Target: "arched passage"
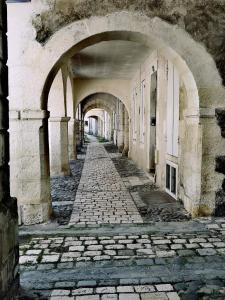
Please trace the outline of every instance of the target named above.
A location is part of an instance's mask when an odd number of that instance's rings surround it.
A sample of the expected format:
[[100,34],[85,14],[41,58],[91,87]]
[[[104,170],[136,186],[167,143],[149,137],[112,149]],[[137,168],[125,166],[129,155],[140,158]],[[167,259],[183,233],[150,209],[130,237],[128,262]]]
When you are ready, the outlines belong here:
[[129,113],[122,99],[121,100],[111,94],[105,93],[94,93],[87,96],[83,99],[79,101],[82,110],[84,114],[85,114],[92,109],[97,109],[95,108],[103,109],[109,114],[109,120],[107,117],[107,123],[111,123],[106,125],[105,125],[110,133],[107,134],[107,139],[112,140],[118,147],[120,152],[127,156],[129,149]]
[[[212,213],[215,207],[215,192],[221,186],[222,176],[214,171],[215,157],[224,153],[224,142],[221,138],[219,128],[216,124],[215,113],[215,108],[223,105],[224,90],[221,83],[221,79],[213,60],[203,47],[197,43],[184,31],[175,26],[170,25],[158,18],[150,18],[125,12],[121,12],[103,17],[91,18],[84,21],[75,22],[61,29],[53,35],[51,39],[42,47],[40,57],[40,70],[43,71],[34,90],[37,95],[41,95],[40,102],[35,104],[44,111],[48,106],[48,96],[51,84],[60,67],[76,54],[86,47],[100,43],[104,41],[123,40],[137,43],[155,50],[163,57],[174,65],[184,86],[185,94],[187,100],[184,114],[186,123],[185,140],[193,139],[193,147],[186,152],[184,171],[190,157],[195,157],[194,161],[200,162],[185,171],[186,187],[183,191],[182,200],[186,202],[186,206],[193,215]],[[125,82],[121,80],[115,82],[110,92],[123,100],[130,113],[131,96],[124,87]],[[29,91],[25,88],[25,96],[24,107],[31,107],[29,101]],[[213,147],[209,148],[207,144],[213,139]],[[195,190],[194,195],[188,190],[188,185],[192,186],[191,191]],[[194,139],[190,137],[194,129],[196,133]],[[78,31],[80,33],[76,35],[72,34]],[[60,40],[63,35],[64,43]],[[193,174],[199,179],[196,181]],[[186,148],[190,147],[187,142]],[[35,74],[31,76],[34,80]],[[97,91],[105,91],[101,89]]]

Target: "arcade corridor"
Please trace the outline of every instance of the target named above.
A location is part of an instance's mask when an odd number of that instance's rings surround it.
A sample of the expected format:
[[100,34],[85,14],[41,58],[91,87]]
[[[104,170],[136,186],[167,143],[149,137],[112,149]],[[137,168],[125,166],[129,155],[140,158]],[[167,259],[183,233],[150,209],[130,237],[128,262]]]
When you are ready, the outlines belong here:
[[0,300],[225,300],[225,74],[225,19],[224,0],[193,0],[187,1],[145,0],[1,0],[0,5]]

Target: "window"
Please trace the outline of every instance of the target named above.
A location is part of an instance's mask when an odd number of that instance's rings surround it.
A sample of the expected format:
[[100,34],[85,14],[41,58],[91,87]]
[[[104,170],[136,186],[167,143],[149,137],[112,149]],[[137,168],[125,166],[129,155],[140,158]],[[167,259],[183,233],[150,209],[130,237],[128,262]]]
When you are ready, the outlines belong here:
[[179,124],[179,77],[178,73],[176,69],[173,65],[172,63],[168,62],[168,84],[167,105],[167,153],[173,156],[178,157],[178,144]]
[[177,194],[177,165],[170,163],[172,162],[167,162],[166,167],[166,190],[169,194],[175,198],[176,198]]
[[141,83],[141,97],[140,114],[140,142],[143,143],[144,143],[145,127],[145,117],[144,113],[145,97],[145,81],[144,79]]

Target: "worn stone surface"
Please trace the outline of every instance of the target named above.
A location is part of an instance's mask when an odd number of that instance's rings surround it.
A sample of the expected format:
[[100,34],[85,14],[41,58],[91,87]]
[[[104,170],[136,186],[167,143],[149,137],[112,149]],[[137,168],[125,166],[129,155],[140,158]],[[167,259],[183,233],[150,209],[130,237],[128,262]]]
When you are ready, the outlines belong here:
[[[209,300],[216,299],[223,300],[225,288],[224,256],[225,252],[225,220],[221,218],[206,218],[197,220],[195,225],[190,223],[174,223],[174,228],[167,231],[166,223],[158,223],[158,229],[143,224],[139,224],[139,234],[133,227],[117,224],[117,229],[122,228],[120,234],[115,228],[111,228],[111,232],[106,233],[108,229],[106,224],[94,229],[94,231],[82,229],[78,230],[74,227],[52,232],[45,230],[45,235],[32,231],[26,233],[20,245],[21,257],[21,281],[23,292],[29,294],[32,290],[34,295],[32,299],[46,299],[51,295],[55,297],[71,297],[76,300],[78,296],[100,297],[99,299],[110,299],[109,295],[115,298],[124,294],[142,297],[163,297],[167,299],[204,299]],[[137,246],[130,252],[122,253],[114,246],[119,245],[130,251],[130,245]],[[91,244],[97,246],[103,246],[97,251],[88,251]],[[105,257],[105,251],[113,246],[114,251],[109,256]],[[68,262],[63,262],[63,257],[68,257]],[[98,255],[98,260],[95,260],[94,254]],[[182,250],[175,248],[179,244]],[[31,257],[25,262],[24,257]],[[188,251],[190,245],[195,247]],[[74,248],[78,245],[84,248]],[[126,226],[130,233],[126,233]],[[144,251],[138,254],[139,249]],[[102,228],[106,231],[103,235]],[[183,226],[184,231],[180,232]],[[33,260],[36,255],[36,262]],[[46,248],[41,247],[46,244]]]
[[139,168],[137,166],[132,160],[122,156],[118,152],[118,148],[114,144],[110,143],[105,143],[104,146],[111,158],[127,189],[131,195],[144,221],[145,222],[166,221],[164,222],[177,221],[182,221],[190,219],[190,215],[186,211],[181,203],[172,199],[172,197],[163,194],[163,198],[161,195],[162,193],[154,183],[150,181],[145,172]]
[[79,184],[81,176],[84,163],[84,159],[86,148],[82,148],[82,152],[78,155],[78,159],[74,161],[70,161],[71,176],[55,176],[51,178],[51,191],[53,210],[53,218],[57,220],[58,223],[62,225],[68,223],[72,212],[73,204]]
[[131,196],[128,192],[106,151],[102,145],[96,142],[94,142],[88,145],[86,157],[81,179],[79,185],[74,204],[73,210],[69,225],[78,224],[121,223],[142,223],[143,221]]

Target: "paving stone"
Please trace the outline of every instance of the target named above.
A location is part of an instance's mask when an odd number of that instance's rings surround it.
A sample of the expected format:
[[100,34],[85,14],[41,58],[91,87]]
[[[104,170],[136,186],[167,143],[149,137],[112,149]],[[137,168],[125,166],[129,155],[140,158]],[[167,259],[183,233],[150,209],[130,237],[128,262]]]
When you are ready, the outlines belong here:
[[173,244],[170,246],[172,250],[176,250],[183,249],[183,245],[181,244]]
[[191,240],[190,238],[190,243],[204,243],[208,241],[204,238],[192,238]]
[[196,249],[201,247],[196,243],[192,243],[190,244],[185,244],[185,247],[188,249]]
[[69,251],[80,251],[80,252],[84,251],[85,247],[83,246],[71,246],[70,248],[69,246]]
[[168,300],[168,298],[166,294],[166,293],[161,292],[159,293],[150,293],[142,294],[141,296],[141,300]]
[[171,257],[176,255],[176,252],[173,250],[169,251],[156,251],[156,255],[159,257]]
[[197,249],[197,251],[201,256],[216,255],[216,250],[215,250],[211,248],[206,248],[202,249]]
[[178,250],[177,252],[179,256],[193,256],[194,255],[194,251],[190,250]]
[[129,293],[132,292],[130,293],[134,292],[134,287],[132,286],[118,286],[117,288],[117,292],[120,293]]
[[186,243],[186,239],[173,239],[173,242],[177,244],[185,244]]
[[74,300],[74,297],[66,296],[52,296],[51,295],[50,300]]
[[[107,245],[106,244],[105,249],[110,250],[118,250],[125,249],[125,245]],[[127,244],[127,248],[132,245],[133,244],[129,244],[128,246]]]
[[79,288],[72,290],[72,295],[76,296],[79,295],[86,295],[93,294],[93,288]]
[[91,245],[87,247],[87,250],[90,250],[93,251],[91,250],[96,251],[104,249],[103,248],[103,246],[101,245]]
[[51,296],[68,296],[70,294],[70,290],[56,289],[58,290],[54,290],[51,292]]
[[213,244],[209,243],[200,243],[200,246],[204,248],[214,248]]
[[33,250],[28,250],[26,251],[26,255],[38,255],[43,251],[40,249],[35,249]]
[[141,285],[133,287],[135,288],[135,292],[140,293],[145,293],[154,292],[155,290],[154,286],[150,285]]
[[100,300],[100,297],[97,295],[90,295],[86,296],[76,296],[76,300]]
[[150,249],[139,249],[136,251],[138,255],[151,255],[155,253]]
[[97,284],[98,283],[94,280],[82,280],[84,281],[80,281],[77,283],[77,287],[95,287]]
[[43,255],[41,261],[42,263],[47,262],[45,263],[58,262],[59,258],[59,255]]
[[160,245],[167,244],[171,244],[171,241],[169,240],[155,240],[154,239],[153,244]]
[[129,300],[127,299],[132,300],[140,300],[140,296],[137,294],[131,293],[133,294],[129,293],[130,294],[122,293],[124,294],[119,294],[119,300]]
[[115,294],[104,294],[103,296],[102,294],[101,300],[118,300],[118,296]]
[[112,258],[108,255],[103,255],[99,256],[94,256],[93,259],[95,261],[100,261],[109,260]]
[[96,293],[101,294],[111,294],[116,293],[116,288],[114,287],[100,287],[96,288]]
[[101,251],[86,251],[82,254],[85,256],[91,256],[89,257],[100,256],[101,255]]
[[20,264],[36,264],[37,262],[38,256],[33,256],[30,255],[26,256],[20,256],[19,260]]
[[135,254],[133,250],[118,250],[118,255],[127,256],[133,256]]
[[57,289],[58,288],[72,288],[76,285],[75,284],[74,282],[67,281],[64,281],[60,282],[56,282],[54,287]]
[[213,245],[217,248],[221,248],[225,247],[225,242],[214,242]]
[[105,250],[103,251],[105,255],[111,256],[115,256],[117,254],[116,251],[112,250]]
[[161,285],[156,285],[156,289],[161,292],[162,291],[173,291],[173,286],[170,284],[159,284]]
[[169,292],[168,294],[167,292],[167,296],[169,300],[180,300],[180,298],[176,292]]

